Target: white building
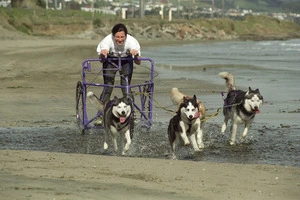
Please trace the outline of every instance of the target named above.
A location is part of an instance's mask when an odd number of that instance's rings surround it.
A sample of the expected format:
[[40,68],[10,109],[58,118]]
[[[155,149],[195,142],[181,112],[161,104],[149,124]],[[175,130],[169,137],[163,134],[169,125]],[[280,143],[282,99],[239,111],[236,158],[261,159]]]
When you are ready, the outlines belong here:
[[11,4],[11,0],[0,0],[0,7],[7,7]]

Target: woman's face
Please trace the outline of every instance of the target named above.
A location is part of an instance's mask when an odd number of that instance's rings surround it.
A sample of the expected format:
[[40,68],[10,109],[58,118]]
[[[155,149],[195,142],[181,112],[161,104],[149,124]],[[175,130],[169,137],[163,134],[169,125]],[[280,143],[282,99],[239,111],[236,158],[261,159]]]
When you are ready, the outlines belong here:
[[114,36],[114,38],[118,46],[119,44],[119,46],[123,45],[124,42],[126,38],[125,32],[123,31],[119,31],[121,32],[117,32]]

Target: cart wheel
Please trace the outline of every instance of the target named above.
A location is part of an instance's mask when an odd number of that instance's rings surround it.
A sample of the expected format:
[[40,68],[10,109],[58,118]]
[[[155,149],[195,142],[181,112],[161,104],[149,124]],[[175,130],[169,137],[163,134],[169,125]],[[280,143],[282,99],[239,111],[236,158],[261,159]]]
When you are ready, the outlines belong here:
[[76,115],[77,123],[79,127],[80,131],[81,129],[83,134],[84,132],[84,127],[83,129],[84,121],[84,115],[83,104],[84,106],[83,97],[83,86],[81,82],[82,81],[78,81],[76,87]]
[[151,95],[150,91],[151,93],[151,88],[153,87],[150,83],[149,85],[145,85],[143,88],[143,100],[146,113],[147,111],[146,115],[148,119],[150,125],[151,123],[152,125],[152,100]]

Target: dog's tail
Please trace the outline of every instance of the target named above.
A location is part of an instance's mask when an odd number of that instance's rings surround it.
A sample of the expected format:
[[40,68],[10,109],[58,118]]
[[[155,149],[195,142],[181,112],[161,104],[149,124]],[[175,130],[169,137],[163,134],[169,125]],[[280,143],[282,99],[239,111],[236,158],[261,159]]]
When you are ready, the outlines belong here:
[[181,92],[177,89],[179,88],[172,88],[171,91],[171,97],[170,97],[172,102],[176,105],[178,105],[182,100],[185,95]]
[[104,105],[97,97],[93,92],[88,92],[87,95],[88,98],[91,103],[99,109],[99,111],[103,112],[104,108]]
[[219,75],[221,78],[225,79],[226,83],[226,87],[228,88],[228,91],[236,90],[235,84],[235,80],[233,75],[228,72],[220,72]]

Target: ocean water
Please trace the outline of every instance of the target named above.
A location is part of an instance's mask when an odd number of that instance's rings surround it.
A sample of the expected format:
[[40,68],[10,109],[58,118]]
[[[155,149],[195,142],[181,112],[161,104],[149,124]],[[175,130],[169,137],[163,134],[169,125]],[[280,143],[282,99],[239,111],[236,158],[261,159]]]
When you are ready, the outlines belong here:
[[143,56],[152,58],[156,64],[160,64],[178,66],[195,66],[216,64],[223,65],[251,65],[268,69],[275,69],[279,70],[284,68],[291,70],[300,71],[299,65],[300,57],[300,39],[292,39],[294,40],[280,41],[238,41],[202,43],[177,45],[162,47],[162,46],[150,48],[143,51]]
[[[238,41],[192,44],[150,48],[143,51],[143,56],[150,57],[154,60],[160,78],[170,79],[170,78],[203,80],[213,84],[224,86],[224,80],[219,78],[218,73],[222,71],[227,71],[233,74],[236,80],[236,85],[238,89],[246,89],[250,86],[252,89],[259,88],[264,97],[266,105],[262,109],[266,112],[261,114],[266,122],[273,124],[281,123],[282,124],[288,124],[298,126],[300,119],[300,91],[299,87],[300,83],[300,39],[295,39],[284,41]],[[205,96],[200,99],[213,103],[211,107],[219,101],[213,96]],[[206,71],[202,71],[205,66]]]

